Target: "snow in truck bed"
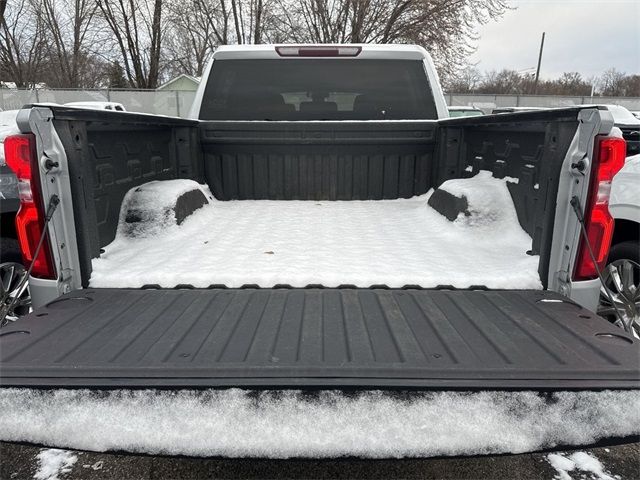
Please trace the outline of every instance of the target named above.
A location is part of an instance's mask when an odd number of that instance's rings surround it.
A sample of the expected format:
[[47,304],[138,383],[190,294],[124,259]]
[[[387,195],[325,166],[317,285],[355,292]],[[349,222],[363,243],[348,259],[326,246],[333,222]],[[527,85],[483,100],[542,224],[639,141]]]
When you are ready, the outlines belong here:
[[[531,248],[531,238],[520,226],[505,180],[493,178],[489,172],[481,172],[473,178],[446,181],[440,188],[468,199],[470,215],[461,214],[456,221],[450,222],[427,204],[430,193],[409,199],[363,201],[216,201],[205,186],[199,186],[212,201],[188,217],[181,225],[167,224],[155,229],[152,235],[128,236],[123,234],[122,219],[116,238],[94,262],[90,285],[99,288],[134,288],[152,284],[168,287],[184,284],[200,287],[221,284],[231,287],[253,284],[266,288],[281,284],[299,287],[315,284],[331,287],[353,284],[357,287],[418,285],[426,288],[447,285],[459,288],[481,285],[495,289],[540,289],[541,285],[537,270],[539,257],[526,254]],[[198,185],[188,179],[152,183],[149,208],[156,208],[158,204],[175,202],[175,195]]]

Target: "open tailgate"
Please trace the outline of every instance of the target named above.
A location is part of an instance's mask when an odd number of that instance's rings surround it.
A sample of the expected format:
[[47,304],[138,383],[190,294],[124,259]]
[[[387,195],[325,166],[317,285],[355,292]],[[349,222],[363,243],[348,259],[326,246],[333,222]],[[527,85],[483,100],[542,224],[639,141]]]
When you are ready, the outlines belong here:
[[640,387],[640,342],[599,317],[555,293],[546,291],[473,291],[402,289],[250,289],[156,290],[94,289],[75,291],[56,300],[0,331],[0,382],[2,386],[65,387],[211,387],[248,386],[260,388],[283,387],[489,389],[615,389]]

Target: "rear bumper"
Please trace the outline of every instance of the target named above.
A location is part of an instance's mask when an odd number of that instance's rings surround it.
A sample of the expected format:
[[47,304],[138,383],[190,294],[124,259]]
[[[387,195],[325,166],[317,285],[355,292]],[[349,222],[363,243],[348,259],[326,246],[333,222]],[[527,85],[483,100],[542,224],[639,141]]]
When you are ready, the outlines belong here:
[[59,297],[60,295],[57,284],[58,284],[57,280],[44,279],[36,278],[30,275],[29,280],[29,289],[32,301],[32,305],[34,309],[40,308]]
[[570,298],[575,302],[587,309],[596,313],[599,300],[600,288],[600,282],[598,278],[593,280],[574,282],[572,283],[571,288]]
[[[548,451],[515,455],[490,455],[444,458],[379,459],[341,458],[319,460],[304,458],[282,459],[228,458],[197,458],[178,456],[90,452],[77,450],[72,452],[83,460],[73,464],[67,478],[85,478],[90,473],[103,479],[144,478],[152,471],[159,478],[201,478],[215,471],[228,478],[341,478],[364,479],[378,478],[391,479],[420,478],[459,479],[533,479],[552,478],[558,474],[548,462]],[[600,461],[608,474],[630,479],[636,478],[640,469],[640,443],[630,443],[580,449]],[[18,478],[31,478],[33,474],[33,460],[41,451],[43,447],[20,443],[0,442],[0,453],[4,461],[0,464],[0,477],[7,478],[16,473]],[[97,476],[89,467],[101,468]],[[563,452],[567,457],[573,452]]]

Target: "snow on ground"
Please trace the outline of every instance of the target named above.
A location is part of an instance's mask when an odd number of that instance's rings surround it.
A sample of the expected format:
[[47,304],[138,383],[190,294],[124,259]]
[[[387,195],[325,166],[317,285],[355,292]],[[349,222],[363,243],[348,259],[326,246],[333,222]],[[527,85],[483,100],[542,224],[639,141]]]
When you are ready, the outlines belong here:
[[[281,283],[300,288],[310,284],[321,284],[327,287],[349,284],[361,287],[384,284],[390,287],[451,285],[460,289],[480,284],[490,288],[519,289],[542,288],[537,270],[539,257],[525,254],[531,247],[531,238],[520,226],[505,180],[494,179],[489,172],[481,172],[473,178],[447,181],[440,188],[467,196],[471,214],[450,222],[427,204],[429,194],[409,199],[366,201],[212,201],[189,217],[179,226],[164,224],[154,235],[131,238],[119,233],[100,258],[93,260],[92,287],[137,288],[149,283],[171,288],[182,283],[204,288],[215,283],[237,288],[247,283],[269,288]],[[156,182],[158,187],[169,184],[165,198],[155,197],[154,202],[164,204],[186,182],[197,188],[195,181]]]
[[0,440],[29,442],[59,447],[99,451],[120,450],[140,453],[203,456],[286,458],[354,456],[372,458],[389,458],[510,453],[518,453],[565,445],[587,445],[606,437],[625,437],[640,434],[640,391],[563,392],[541,395],[531,392],[424,392],[394,393],[373,391],[345,394],[329,392],[214,390],[186,391],[123,390],[122,391],[0,389]]
[[552,467],[556,470],[557,474],[554,478],[558,480],[572,480],[572,476],[568,472],[575,471],[579,473],[581,479],[606,480],[620,480],[620,476],[612,476],[605,472],[604,466],[597,458],[585,452],[576,452],[570,455],[556,454],[548,454],[547,459]]
[[34,480],[59,480],[61,475],[70,472],[77,460],[77,456],[68,451],[56,449],[44,449],[37,455],[38,465],[38,469],[34,476]]

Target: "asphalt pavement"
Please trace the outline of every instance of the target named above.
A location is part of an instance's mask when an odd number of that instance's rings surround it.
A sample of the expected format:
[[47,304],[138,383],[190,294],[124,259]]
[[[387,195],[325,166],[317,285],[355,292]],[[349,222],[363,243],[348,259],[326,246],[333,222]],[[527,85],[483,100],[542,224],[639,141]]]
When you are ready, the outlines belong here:
[[[58,474],[58,480],[131,479],[242,479],[361,478],[386,479],[405,478],[418,479],[554,479],[558,474],[547,461],[547,453],[449,458],[386,460],[367,460],[350,458],[317,460],[313,459],[298,459],[288,460],[197,458],[138,455],[122,453],[100,453],[72,451],[78,458],[69,472]],[[616,479],[625,480],[640,479],[640,441],[621,445],[576,450],[595,456],[604,466],[605,473]],[[0,479],[33,479],[39,467],[37,457],[43,447],[25,444],[0,442]],[[570,472],[570,478],[585,480],[603,480],[607,478],[583,471]],[[562,450],[570,455],[572,450]]]

